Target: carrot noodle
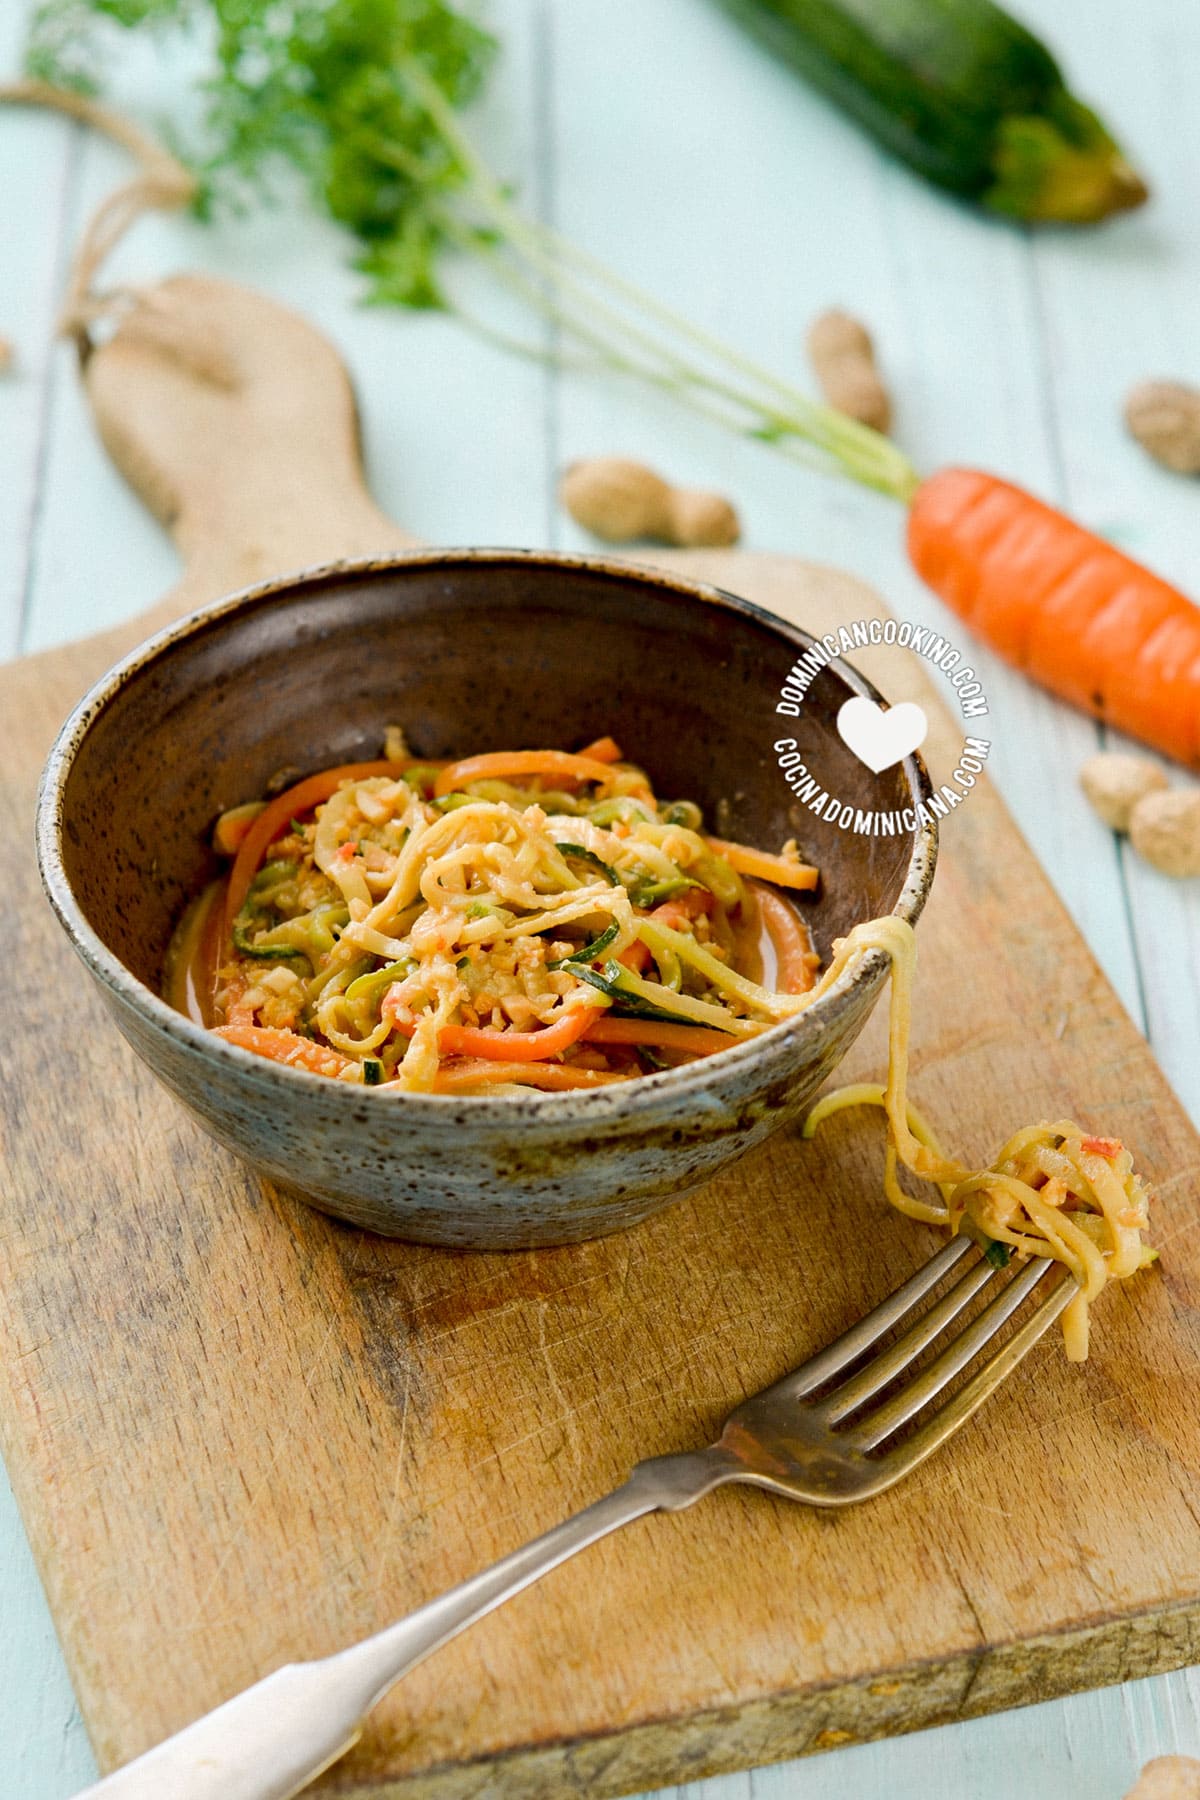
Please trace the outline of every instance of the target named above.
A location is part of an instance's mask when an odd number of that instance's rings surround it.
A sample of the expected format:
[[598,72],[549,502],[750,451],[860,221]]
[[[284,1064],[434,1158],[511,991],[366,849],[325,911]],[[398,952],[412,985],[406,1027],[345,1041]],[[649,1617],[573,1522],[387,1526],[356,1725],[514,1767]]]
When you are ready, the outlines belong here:
[[729,1048],[732,1041],[728,1035],[708,1028],[637,1019],[616,1018],[600,1015],[587,1027],[586,1038],[588,1043],[638,1045],[684,1051],[697,1055],[707,1055]]
[[675,928],[686,928],[701,915],[712,912],[713,895],[701,886],[688,889],[682,894],[653,909],[650,915],[652,919]]
[[765,884],[754,880],[750,885],[762,917],[775,946],[777,958],[777,983],[781,991],[788,993],[805,993],[814,985],[819,959],[814,953],[806,933],[792,906]]
[[816,867],[782,855],[775,855],[710,836],[707,841],[712,850],[724,858],[737,873],[800,891],[812,891],[818,886],[819,872]]
[[[586,1035],[595,1009],[589,1002],[565,1008],[562,1018],[535,1031],[481,1029],[455,1025],[444,1025],[438,1031],[438,1049],[443,1056],[466,1056],[474,1058],[499,1059],[508,1063],[543,1060],[556,1056]],[[415,1027],[397,1020],[397,1030],[410,1037]]]
[[604,736],[588,745],[579,753],[581,757],[606,763],[618,762],[622,760],[622,752],[614,739],[610,736]]
[[339,1077],[353,1068],[351,1060],[324,1046],[308,1040],[289,1030],[242,1024],[214,1027],[214,1034],[227,1042],[274,1061],[305,1069],[319,1075]]
[[447,766],[439,775],[435,787],[435,797],[442,797],[475,781],[516,777],[544,776],[554,780],[597,783],[605,793],[616,785],[616,773],[611,761],[557,751],[524,751],[481,754]]
[[635,940],[627,946],[616,960],[635,973],[642,974],[649,968],[653,960],[649,947],[639,939]]
[[625,1078],[617,1073],[559,1064],[525,1063],[508,1064],[470,1058],[443,1063],[436,1076],[433,1091],[437,1093],[464,1093],[503,1085],[526,1086],[549,1092],[593,1089],[621,1082]]

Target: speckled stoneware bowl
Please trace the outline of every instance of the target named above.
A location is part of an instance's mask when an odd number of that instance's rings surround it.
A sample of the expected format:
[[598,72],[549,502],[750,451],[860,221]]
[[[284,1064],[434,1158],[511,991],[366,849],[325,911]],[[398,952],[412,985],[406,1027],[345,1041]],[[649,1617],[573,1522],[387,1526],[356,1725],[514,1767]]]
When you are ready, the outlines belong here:
[[858,1033],[885,979],[885,958],[872,957],[802,1015],[711,1059],[600,1092],[454,1098],[369,1092],[271,1063],[214,1038],[159,998],[164,952],[181,908],[214,871],[209,833],[218,811],[261,794],[272,776],[379,756],[384,726],[402,723],[417,754],[435,759],[512,746],[575,746],[611,731],[664,795],[698,800],[710,820],[726,800],[738,838],[770,848],[795,834],[823,872],[820,893],[805,910],[820,952],[854,923],[892,910],[915,921],[930,887],[937,847],[932,826],[895,838],[854,835],[799,809],[776,764],[775,738],[792,735],[827,788],[858,808],[901,809],[928,786],[918,757],[875,777],[840,742],[833,721],[846,696],[875,691],[856,675],[824,672],[786,727],[774,711],[787,670],[809,641],[803,633],[730,594],[603,559],[474,549],[431,552],[308,572],[236,596],[152,639],[97,683],[64,727],[45,769],[37,823],[41,871],[52,905],[130,1044],[216,1140],[332,1213],[383,1233],[435,1244],[477,1248],[528,1247],[582,1240],[632,1225],[715,1174],[807,1104]]

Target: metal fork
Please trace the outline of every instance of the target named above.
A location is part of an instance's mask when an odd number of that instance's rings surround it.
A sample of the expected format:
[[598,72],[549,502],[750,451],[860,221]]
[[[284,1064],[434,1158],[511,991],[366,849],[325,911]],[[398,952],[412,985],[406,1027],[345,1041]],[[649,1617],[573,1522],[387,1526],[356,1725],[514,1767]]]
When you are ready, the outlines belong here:
[[[878,1494],[913,1470],[965,1423],[1040,1338],[1077,1291],[1065,1270],[1044,1282],[1051,1261],[1039,1259],[1000,1283],[995,1297],[916,1374],[900,1379],[998,1272],[984,1256],[971,1263],[972,1242],[960,1237],[946,1245],[905,1284],[829,1347],[734,1410],[712,1446],[639,1463],[624,1485],[497,1563],[376,1634],[323,1660],[286,1665],[85,1792],[83,1800],[290,1800],[355,1743],[365,1716],[401,1676],[457,1634],[584,1548],[648,1512],[682,1510],[725,1483],[745,1483],[822,1508],[849,1505]],[[1041,1286],[1036,1305],[996,1352],[944,1403],[925,1410]],[[960,1276],[940,1300],[920,1311],[921,1305],[955,1269]],[[912,1312],[915,1316],[900,1336],[872,1356],[868,1353]]]

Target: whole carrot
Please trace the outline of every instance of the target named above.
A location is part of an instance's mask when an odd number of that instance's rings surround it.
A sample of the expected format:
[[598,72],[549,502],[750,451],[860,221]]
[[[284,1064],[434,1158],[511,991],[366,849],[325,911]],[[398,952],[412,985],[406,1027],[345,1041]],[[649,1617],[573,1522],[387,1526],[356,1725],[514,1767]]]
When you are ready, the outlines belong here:
[[1184,764],[1200,766],[1200,609],[1178,590],[1101,539],[1017,487],[981,472],[949,467],[924,480],[912,499],[908,525],[909,555],[917,572],[995,651],[1055,694]]

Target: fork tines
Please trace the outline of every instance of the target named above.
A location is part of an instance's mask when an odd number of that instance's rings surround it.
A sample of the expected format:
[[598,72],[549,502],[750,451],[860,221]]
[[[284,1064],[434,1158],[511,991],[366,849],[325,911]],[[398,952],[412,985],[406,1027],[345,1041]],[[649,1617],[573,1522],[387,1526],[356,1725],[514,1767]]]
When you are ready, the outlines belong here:
[[[1058,1280],[1045,1280],[1056,1264],[1042,1257],[1005,1276],[984,1256],[971,1257],[978,1248],[970,1238],[958,1237],[943,1247],[906,1283],[836,1341],[778,1384],[776,1393],[804,1402],[804,1409],[854,1452],[883,1452],[908,1467],[925,1456],[968,1418],[1033,1346],[1077,1291],[1073,1278],[1060,1267]],[[1009,1320],[1040,1287],[1038,1306],[956,1393],[899,1446],[885,1447],[995,1339]],[[903,1378],[981,1291],[993,1282],[1000,1288],[984,1307],[907,1380]],[[915,1316],[900,1334],[871,1356],[867,1353],[913,1313],[956,1270],[959,1276],[942,1296]],[[868,1405],[888,1388],[893,1390],[875,1407]]]

